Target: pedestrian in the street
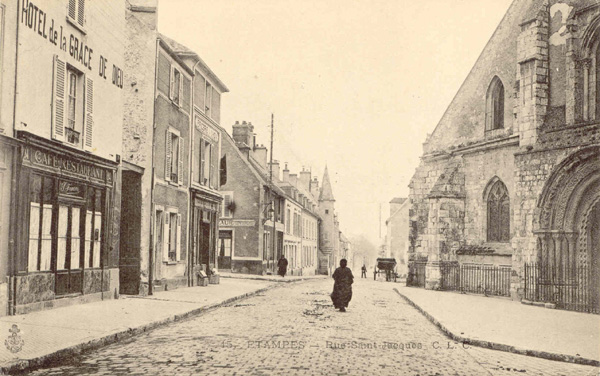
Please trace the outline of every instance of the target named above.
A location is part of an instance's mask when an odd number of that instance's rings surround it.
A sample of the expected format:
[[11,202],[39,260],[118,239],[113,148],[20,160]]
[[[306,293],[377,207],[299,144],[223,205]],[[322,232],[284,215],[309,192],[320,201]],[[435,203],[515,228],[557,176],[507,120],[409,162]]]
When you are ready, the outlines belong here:
[[364,263],[361,269],[361,278],[367,278],[366,274],[367,270],[366,266],[365,265]]
[[340,266],[335,271],[332,276],[335,281],[333,290],[331,297],[335,308],[341,312],[345,312],[352,297],[352,291],[353,275],[351,271],[347,266],[347,260],[343,258],[340,262]]
[[284,278],[287,272],[288,261],[284,256],[283,254],[282,254],[278,262],[278,274],[282,276]]

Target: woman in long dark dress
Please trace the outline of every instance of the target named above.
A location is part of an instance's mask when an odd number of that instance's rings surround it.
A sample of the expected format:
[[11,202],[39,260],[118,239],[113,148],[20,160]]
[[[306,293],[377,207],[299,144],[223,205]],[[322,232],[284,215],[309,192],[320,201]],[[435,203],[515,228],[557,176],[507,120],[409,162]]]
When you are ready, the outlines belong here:
[[287,260],[282,254],[278,262],[278,274],[284,278],[287,272],[288,261]]
[[332,276],[335,281],[333,290],[331,297],[335,308],[341,312],[345,312],[349,302],[352,297],[352,291],[353,275],[351,271],[347,266],[347,260],[343,258],[340,262],[340,266],[335,271]]

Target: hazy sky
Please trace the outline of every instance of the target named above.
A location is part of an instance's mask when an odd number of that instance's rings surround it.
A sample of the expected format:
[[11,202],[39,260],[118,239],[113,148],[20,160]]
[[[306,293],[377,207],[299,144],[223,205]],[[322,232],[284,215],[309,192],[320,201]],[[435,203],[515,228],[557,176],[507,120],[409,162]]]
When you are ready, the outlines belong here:
[[389,214],[388,202],[394,197],[407,197],[409,181],[418,163],[424,139],[434,128],[509,6],[512,0],[228,0],[159,0],[159,31],[196,51],[230,89],[222,98],[221,125],[230,132],[234,121],[250,121],[254,124],[258,143],[268,145],[271,112],[275,116],[274,159],[288,163],[292,174],[306,166],[321,179],[324,167],[328,165],[342,231],[349,236],[364,234],[373,241],[378,241],[380,208],[383,221]]

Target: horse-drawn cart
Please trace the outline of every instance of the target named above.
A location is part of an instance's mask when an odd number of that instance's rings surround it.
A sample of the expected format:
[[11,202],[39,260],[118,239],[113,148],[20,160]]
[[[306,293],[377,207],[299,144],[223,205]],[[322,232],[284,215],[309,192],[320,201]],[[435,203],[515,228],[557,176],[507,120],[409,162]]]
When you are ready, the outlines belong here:
[[396,260],[393,258],[378,258],[374,273],[374,280],[377,280],[378,274],[385,274],[386,278],[386,281],[392,281],[396,282],[397,275],[396,270]]

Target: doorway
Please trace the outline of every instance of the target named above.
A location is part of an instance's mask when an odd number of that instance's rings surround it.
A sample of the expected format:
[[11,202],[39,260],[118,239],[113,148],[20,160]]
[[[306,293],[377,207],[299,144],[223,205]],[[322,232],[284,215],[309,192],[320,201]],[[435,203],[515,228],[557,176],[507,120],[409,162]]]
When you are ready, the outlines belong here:
[[80,203],[64,201],[59,202],[57,216],[57,241],[55,290],[57,296],[83,293],[83,272],[81,254],[81,248],[84,228],[82,219],[82,211],[83,205]]
[[142,205],[141,200],[141,183],[142,175],[136,172],[123,170],[122,175],[121,215],[120,226],[120,239],[119,272],[120,294],[136,295],[139,293],[140,281],[140,263],[141,251],[140,247],[141,237],[141,209]]

